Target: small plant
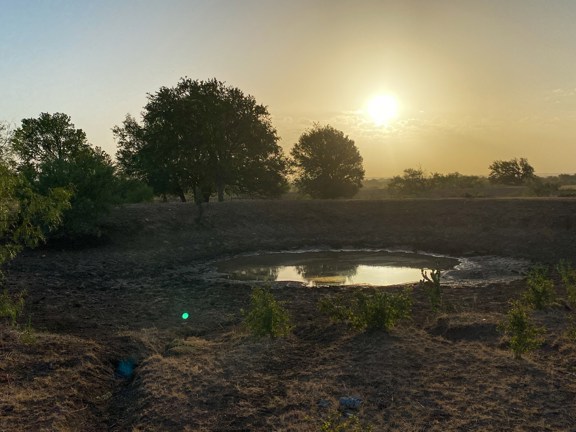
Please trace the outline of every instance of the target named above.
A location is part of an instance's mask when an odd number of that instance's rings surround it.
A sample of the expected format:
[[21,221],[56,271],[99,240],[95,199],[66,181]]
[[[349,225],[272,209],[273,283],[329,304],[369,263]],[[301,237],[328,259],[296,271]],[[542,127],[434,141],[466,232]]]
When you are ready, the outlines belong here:
[[407,290],[403,292],[395,294],[380,291],[372,294],[367,294],[359,291],[353,300],[347,302],[343,297],[332,299],[323,299],[320,303],[319,307],[320,311],[327,314],[334,320],[338,322],[345,322],[355,329],[364,330],[381,330],[388,331],[395,326],[399,320],[410,317],[411,313],[412,301],[411,292]]
[[6,288],[0,296],[0,318],[7,318],[9,322],[12,327],[16,327],[18,318],[21,314],[24,308],[25,300],[24,301],[25,292],[20,292],[17,296],[13,297],[8,292]]
[[572,266],[567,260],[562,260],[557,264],[556,269],[561,278],[563,284],[566,290],[567,298],[568,301],[571,305],[576,306],[576,270]]
[[432,308],[435,313],[439,312],[442,308],[443,302],[443,294],[441,284],[441,271],[437,269],[430,270],[428,274],[425,269],[421,269],[422,279],[420,283],[425,289],[431,304]]
[[292,328],[289,315],[287,311],[274,297],[268,289],[258,287],[254,287],[252,291],[250,309],[247,311],[242,311],[245,316],[245,323],[252,333],[258,336],[267,336],[272,337],[285,336],[289,334]]
[[536,266],[529,271],[527,278],[527,285],[528,289],[524,296],[524,300],[530,305],[536,309],[541,310],[545,309],[554,303],[556,299],[556,295],[553,280],[548,275],[548,269],[543,266]]
[[514,358],[521,359],[523,354],[539,347],[542,343],[541,334],[543,333],[543,329],[536,327],[529,317],[529,309],[521,301],[515,301],[511,303],[511,307],[507,314],[504,322],[500,324],[499,328],[503,333],[509,337],[510,348],[514,354]]

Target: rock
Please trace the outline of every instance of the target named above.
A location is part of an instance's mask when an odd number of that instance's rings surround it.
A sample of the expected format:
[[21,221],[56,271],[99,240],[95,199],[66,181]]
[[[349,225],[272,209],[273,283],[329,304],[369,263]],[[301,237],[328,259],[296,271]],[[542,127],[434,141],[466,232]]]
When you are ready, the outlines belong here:
[[358,410],[362,404],[362,400],[358,398],[346,396],[340,398],[339,401],[340,410]]

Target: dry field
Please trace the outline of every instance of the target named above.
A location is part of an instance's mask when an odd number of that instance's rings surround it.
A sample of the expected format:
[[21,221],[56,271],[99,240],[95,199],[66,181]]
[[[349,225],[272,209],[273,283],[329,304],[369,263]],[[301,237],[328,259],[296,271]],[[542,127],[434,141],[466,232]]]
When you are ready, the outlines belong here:
[[[397,290],[401,288],[329,287],[309,288],[292,284],[275,284],[273,292],[289,311],[295,327],[290,337],[271,340],[252,337],[242,325],[241,309],[248,307],[251,285],[210,280],[204,277],[213,260],[245,252],[315,248],[396,248],[465,256],[498,255],[552,264],[562,259],[576,260],[576,199],[442,199],[434,200],[332,201],[237,201],[209,204],[200,223],[193,204],[149,204],[115,209],[106,222],[109,235],[107,243],[74,249],[47,248],[25,253],[9,266],[6,284],[11,292],[27,291],[25,314],[35,330],[32,342],[4,323],[0,324],[0,431],[312,431],[331,430],[420,431],[576,431],[576,343],[567,334],[570,320],[576,313],[562,303],[533,317],[539,325],[546,327],[543,347],[515,361],[498,329],[512,299],[520,298],[526,288],[524,280],[503,284],[485,282],[473,287],[445,287],[445,295],[451,310],[435,315],[420,287],[414,286],[413,317],[389,332],[362,333],[334,323],[317,311],[318,301],[331,294],[376,289]],[[340,420],[338,399],[350,395],[363,399],[357,414],[361,428],[335,429]],[[559,297],[566,294],[556,280]],[[180,319],[183,311],[190,312],[187,320]]]

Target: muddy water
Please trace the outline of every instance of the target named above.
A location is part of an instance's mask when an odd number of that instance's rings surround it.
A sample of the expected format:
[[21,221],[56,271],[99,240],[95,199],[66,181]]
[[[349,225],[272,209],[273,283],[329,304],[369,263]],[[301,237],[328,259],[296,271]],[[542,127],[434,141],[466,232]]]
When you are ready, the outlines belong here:
[[271,282],[290,281],[300,282],[309,286],[332,285],[373,285],[384,286],[416,282],[421,279],[421,269],[438,268],[442,270],[454,269],[460,263],[458,259],[413,253],[378,251],[323,251],[319,252],[275,253],[237,257],[217,264],[218,271],[230,279],[248,281],[267,281]]

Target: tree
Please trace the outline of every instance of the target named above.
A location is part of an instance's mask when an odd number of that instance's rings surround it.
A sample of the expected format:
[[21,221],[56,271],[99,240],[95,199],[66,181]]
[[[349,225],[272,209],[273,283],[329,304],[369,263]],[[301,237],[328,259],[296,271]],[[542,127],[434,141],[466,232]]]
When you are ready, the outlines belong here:
[[46,196],[35,192],[25,177],[16,173],[5,160],[0,160],[0,266],[12,258],[24,247],[33,247],[45,240],[44,233],[57,227],[61,222],[62,212],[69,207],[70,192],[63,188],[51,189]]
[[297,177],[295,183],[300,191],[314,198],[327,198],[350,197],[354,196],[362,185],[362,181],[364,177],[363,160],[353,141],[342,132],[330,126],[322,126],[315,124],[311,129],[303,133],[291,152]]
[[11,150],[15,156],[17,169],[26,179],[35,193],[48,196],[53,189],[64,188],[72,193],[69,209],[64,212],[63,225],[56,235],[69,237],[98,236],[102,233],[97,225],[100,218],[115,200],[114,194],[116,182],[114,167],[109,156],[98,147],[92,147],[88,142],[85,133],[73,125],[69,116],[61,113],[50,114],[44,112],[37,118],[24,119],[20,128],[15,130],[10,141]]
[[534,169],[525,158],[521,158],[518,160],[517,158],[507,161],[494,161],[489,167],[490,171],[489,178],[490,182],[494,183],[510,185],[521,185],[535,178]]
[[430,183],[424,172],[421,168],[417,169],[408,168],[404,170],[404,174],[401,176],[394,176],[390,181],[388,188],[394,193],[404,195],[420,194],[425,192],[430,189]]
[[482,185],[482,181],[480,177],[463,175],[457,172],[447,174],[433,173],[427,176],[421,168],[415,169],[410,168],[405,169],[402,176],[397,175],[392,178],[388,184],[388,187],[391,192],[398,195],[417,195],[430,194],[431,192],[443,190],[453,190],[457,191],[464,188],[474,188]]
[[216,80],[202,81],[183,78],[174,88],[163,87],[154,94],[148,94],[148,102],[144,108],[141,126],[134,118],[127,116],[122,126],[113,128],[119,147],[117,158],[122,170],[127,174],[147,181],[159,195],[176,194],[185,202],[185,192],[193,191],[196,200],[203,200],[215,191],[220,201],[224,200],[224,192],[245,193],[263,196],[278,196],[287,189],[287,162],[280,147],[266,107],[257,103],[253,97],[244,95],[242,91]]

